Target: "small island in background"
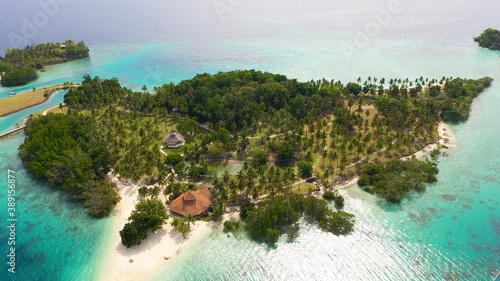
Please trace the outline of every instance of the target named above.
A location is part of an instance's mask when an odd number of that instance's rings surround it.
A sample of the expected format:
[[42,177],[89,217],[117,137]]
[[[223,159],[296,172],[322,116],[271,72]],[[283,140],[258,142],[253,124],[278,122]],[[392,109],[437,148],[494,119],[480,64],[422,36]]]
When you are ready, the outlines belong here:
[[36,79],[38,76],[37,70],[41,70],[46,66],[89,57],[89,48],[85,45],[83,41],[76,43],[72,40],[67,40],[63,43],[48,43],[28,46],[23,49],[13,49],[7,48],[5,51],[5,58],[0,57],[0,83],[6,87],[24,85]]
[[478,42],[479,46],[493,50],[500,50],[500,31],[495,29],[490,28],[486,30],[481,34],[481,35],[475,38],[474,37],[474,41]]

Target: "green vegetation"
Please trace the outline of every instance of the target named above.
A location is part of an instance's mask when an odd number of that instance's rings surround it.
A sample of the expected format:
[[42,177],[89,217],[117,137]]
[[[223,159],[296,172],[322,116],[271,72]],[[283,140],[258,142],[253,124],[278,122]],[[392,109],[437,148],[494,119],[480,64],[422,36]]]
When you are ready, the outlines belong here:
[[186,237],[186,233],[187,235],[191,230],[190,222],[192,222],[194,221],[194,217],[193,219],[192,215],[190,220],[184,218],[178,217],[174,217],[173,221],[171,223],[172,226],[183,235],[184,239]]
[[313,170],[313,163],[308,161],[301,161],[298,163],[298,167],[300,175],[303,178],[308,178],[312,176]]
[[398,160],[392,160],[378,165],[370,163],[363,165],[361,169],[361,176],[358,181],[358,185],[364,188],[365,191],[377,194],[391,202],[400,203],[403,197],[407,195],[409,191],[415,190],[421,192],[426,190],[425,183],[432,183],[437,181],[436,175],[438,175],[437,163],[420,161],[416,159],[412,159],[408,161]]
[[147,238],[147,231],[150,230],[153,232],[159,230],[169,217],[166,211],[165,205],[161,201],[157,200],[148,199],[146,200],[142,200],[136,205],[134,210],[128,219],[129,221],[120,232],[123,246],[130,247],[136,245],[140,245],[142,241]]
[[[152,113],[164,108],[170,112],[177,108],[180,114],[195,118],[199,122],[210,122],[209,126],[217,129],[222,128],[232,131],[253,126],[263,119],[269,118],[278,111],[296,116],[295,120],[303,119],[309,114],[320,117],[322,110],[338,104],[341,92],[338,87],[332,87],[319,92],[311,83],[302,83],[295,80],[288,80],[285,76],[252,70],[248,71],[237,71],[212,75],[206,74],[198,75],[190,80],[182,81],[177,85],[169,84],[157,89],[156,95],[150,95],[146,93],[127,93],[120,96],[121,103],[131,110],[146,113]],[[91,106],[108,105],[99,99],[100,95],[94,95],[85,100],[73,100],[68,98],[67,103],[74,106]],[[295,124],[280,124],[293,129]],[[109,98],[107,102],[113,102]]]
[[481,35],[475,38],[474,37],[474,41],[478,42],[479,46],[493,50],[500,50],[500,31],[490,28],[486,30],[481,34]]
[[65,95],[64,102],[74,107],[85,109],[95,109],[107,105],[116,103],[119,98],[132,92],[126,88],[122,88],[117,78],[107,79],[103,79],[96,77],[92,79],[89,75],[85,75],[82,84],[77,89],[72,89]]
[[255,209],[255,204],[254,204],[248,200],[245,200],[240,206],[240,218],[244,220],[245,219],[247,218],[249,212]]
[[240,232],[242,228],[242,224],[241,221],[235,220],[233,221],[225,221],[223,225],[224,227],[224,231],[226,232],[230,232],[236,235],[238,235]]
[[[139,192],[148,198],[170,202],[184,192],[195,189],[203,182],[211,182],[212,203],[207,219],[220,221],[226,207],[240,204],[241,216],[252,235],[273,244],[283,232],[290,238],[297,237],[296,221],[303,215],[316,222],[321,229],[337,234],[347,234],[353,229],[353,215],[340,211],[332,211],[325,200],[302,196],[316,188],[342,182],[358,173],[360,169],[368,189],[397,203],[411,189],[421,190],[424,182],[432,181],[432,169],[421,163],[390,161],[412,153],[437,140],[436,124],[440,121],[460,121],[467,118],[473,98],[491,83],[492,79],[487,77],[476,80],[467,80],[458,78],[426,79],[422,77],[413,80],[369,78],[345,85],[341,81],[327,80],[299,82],[280,75],[251,70],[199,75],[176,85],[167,84],[157,90],[155,95],[136,92],[121,87],[115,78],[108,80],[86,76],[81,86],[69,92],[64,98],[70,109],[67,117],[71,120],[86,120],[74,129],[85,134],[86,138],[76,138],[84,147],[83,151],[102,151],[106,153],[90,153],[92,162],[101,163],[123,177],[146,181],[150,188],[141,188]],[[172,131],[183,132],[187,144],[179,148],[164,150],[168,157],[159,151],[165,136]],[[233,174],[217,174],[215,166],[232,160],[243,167]],[[130,243],[136,243],[144,237],[144,231],[127,225],[123,231],[132,238]],[[387,172],[383,166],[377,170],[391,176],[387,180],[363,165],[367,163],[386,163],[391,165]],[[174,226],[185,235],[190,231],[190,222],[175,218]],[[335,201],[336,208],[341,209],[344,202],[340,194],[326,195]],[[314,186],[305,182],[301,178],[314,177],[317,181]],[[39,125],[41,131],[46,127],[44,123]],[[92,159],[100,155],[105,159]]]
[[335,191],[326,190],[328,191],[325,191],[322,197],[327,200],[333,200],[337,209],[342,209],[344,205],[344,199],[339,193]]
[[0,72],[6,72],[2,77],[1,82],[3,86],[17,86],[26,84],[38,77],[36,69],[41,69],[49,65],[61,63],[68,61],[84,58],[89,56],[89,50],[83,41],[76,43],[71,40],[66,40],[64,44],[56,43],[50,43],[27,46],[25,49],[13,49],[7,48],[5,58],[0,58]]
[[290,194],[269,198],[260,203],[259,208],[256,208],[249,212],[245,220],[247,226],[252,235],[262,239],[266,242],[272,244],[277,242],[281,234],[287,232],[299,219],[303,215],[304,215],[316,222],[321,229],[339,235],[344,235],[349,233],[353,230],[354,222],[354,215],[340,211],[332,211],[328,206],[326,201],[312,196],[305,197],[295,194]]
[[2,77],[2,78],[1,82],[3,86],[17,86],[26,84],[35,79],[38,78],[38,75],[35,68],[31,67],[26,67],[28,68],[23,68],[15,69],[11,71],[5,73]]
[[447,96],[446,98],[438,96],[436,103],[439,105],[442,104],[441,119],[447,122],[458,122],[467,120],[470,112],[470,106],[474,98],[486,88],[490,86],[493,79],[489,77],[485,77],[477,80],[466,80],[458,78],[449,81],[445,84],[443,89]]
[[25,132],[27,137],[19,149],[21,158],[27,167],[36,177],[45,178],[51,185],[71,192],[75,198],[83,200],[88,212],[95,217],[101,217],[109,214],[119,198],[113,186],[103,179],[110,167],[108,160],[110,156],[108,151],[91,136],[91,119],[80,115],[70,115],[52,114],[34,119],[30,118],[27,122]]
[[436,122],[440,120],[438,116],[444,121],[449,122],[457,122],[464,121],[468,118],[470,110],[470,106],[474,98],[486,88],[490,86],[493,80],[489,77],[485,77],[477,80],[468,80],[459,78],[451,79],[445,82],[443,87],[436,85],[430,87],[428,96],[416,100],[388,97],[380,97],[375,100],[375,105],[380,114],[387,118],[386,122],[394,126],[409,126],[409,123],[423,118],[431,122]]

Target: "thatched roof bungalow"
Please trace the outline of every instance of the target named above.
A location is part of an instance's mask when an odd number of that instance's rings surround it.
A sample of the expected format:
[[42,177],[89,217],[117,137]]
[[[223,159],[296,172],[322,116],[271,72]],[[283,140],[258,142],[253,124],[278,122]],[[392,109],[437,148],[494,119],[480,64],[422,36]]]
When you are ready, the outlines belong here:
[[172,133],[171,133],[165,137],[163,145],[168,148],[176,148],[180,147],[185,144],[185,140],[183,135],[174,132]]
[[202,214],[206,212],[212,203],[211,195],[211,191],[206,187],[202,187],[195,191],[190,191],[182,194],[177,198],[171,202],[170,206],[170,210],[173,212],[183,216],[187,216],[191,213],[194,217]]

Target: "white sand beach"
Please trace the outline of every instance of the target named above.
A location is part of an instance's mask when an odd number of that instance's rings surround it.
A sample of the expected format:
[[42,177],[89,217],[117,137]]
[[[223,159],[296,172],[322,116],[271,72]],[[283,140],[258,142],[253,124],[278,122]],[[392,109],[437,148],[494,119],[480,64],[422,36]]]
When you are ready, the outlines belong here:
[[[427,154],[436,148],[443,146],[449,147],[454,145],[455,141],[455,137],[453,136],[452,131],[449,125],[444,122],[439,122],[437,127],[439,136],[439,140],[435,142],[428,145],[422,149],[418,151],[413,154],[414,155],[418,158],[419,158]],[[400,159],[407,160],[412,156],[407,156]]]
[[[172,218],[161,229],[154,233],[149,232],[147,239],[143,241],[142,245],[127,248],[121,244],[121,239],[118,233],[123,227],[134,208],[136,203],[143,197],[138,194],[138,189],[141,185],[129,180],[119,178],[115,176],[110,176],[110,179],[117,184],[121,201],[117,204],[115,214],[117,221],[112,232],[113,238],[113,243],[112,248],[114,252],[111,256],[110,266],[105,272],[103,280],[115,281],[139,280],[143,280],[167,263],[184,248],[195,241],[209,233],[211,229],[220,223],[198,221],[192,227],[193,231],[184,237],[169,224]],[[226,219],[235,214],[225,214]]]
[[[401,160],[409,160],[414,154],[418,158],[420,158],[425,155],[426,155],[436,148],[440,146],[445,146],[449,147],[454,145],[455,141],[455,138],[452,133],[450,126],[444,122],[438,122],[438,128],[439,140],[435,142],[428,145],[422,149],[416,152],[410,156],[402,157]],[[346,181],[339,184],[334,185],[332,188],[336,189],[340,189],[345,188],[357,183],[359,176],[356,176]],[[320,190],[322,191],[316,194],[322,194],[325,190]]]
[[[141,197],[138,193],[138,189],[141,185],[128,179],[122,179],[113,175],[109,175],[110,180],[117,184],[119,194],[122,198],[116,207],[115,214],[117,221],[114,226],[112,244],[113,251],[109,268],[105,272],[103,280],[112,281],[143,280],[155,272],[167,263],[178,254],[181,250],[209,233],[213,227],[221,223],[197,221],[192,228],[192,232],[188,234],[185,238],[169,224],[172,219],[159,230],[155,234],[150,232],[147,239],[139,246],[127,248],[121,244],[119,232],[123,227],[134,208],[136,203],[140,201]],[[436,142],[429,145],[414,154],[419,158],[441,145],[451,146],[455,140],[447,123],[442,122],[438,124],[438,130],[440,139]],[[336,189],[344,188],[352,185],[356,183],[359,177],[354,177],[348,180],[332,187]],[[237,218],[239,214],[236,210],[231,210],[231,212],[224,215],[224,220]],[[321,194],[325,190],[321,190],[318,194]],[[407,159],[410,157],[405,157],[401,159]]]

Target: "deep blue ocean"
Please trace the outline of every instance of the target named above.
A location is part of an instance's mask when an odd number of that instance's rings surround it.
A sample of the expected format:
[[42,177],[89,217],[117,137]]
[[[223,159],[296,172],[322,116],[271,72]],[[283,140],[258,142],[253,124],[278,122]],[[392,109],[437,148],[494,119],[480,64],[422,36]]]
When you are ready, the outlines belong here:
[[[0,2],[0,55],[8,48],[22,47],[32,43],[61,42],[67,39],[82,40],[91,48],[90,58],[49,67],[37,80],[23,87],[0,88],[0,98],[4,98],[12,91],[19,92],[67,81],[80,82],[85,74],[97,75],[105,78],[118,77],[123,85],[138,90],[145,84],[149,88],[190,78],[198,73],[246,69],[256,69],[284,74],[303,81],[322,78],[349,81],[368,76],[381,78],[456,77],[477,78],[489,75],[495,79],[492,87],[480,95],[474,103],[469,121],[451,126],[456,142],[439,161],[439,182],[430,186],[425,193],[412,196],[400,205],[389,205],[354,186],[340,191],[346,198],[346,210],[356,214],[357,223],[353,235],[337,237],[304,222],[297,241],[290,243],[282,239],[274,249],[245,238],[229,238],[218,228],[182,252],[149,280],[493,280],[500,270],[500,113],[500,52],[479,48],[472,39],[488,27],[500,29],[500,2],[496,0],[475,1],[471,0],[417,1],[400,0],[308,1],[178,0],[112,1],[80,0],[6,0]],[[89,217],[79,203],[72,201],[65,193],[52,189],[43,181],[32,179],[22,165],[16,151],[25,136],[22,132],[0,140],[0,216],[0,280],[99,280],[109,258],[112,218],[96,220]],[[7,169],[16,171],[16,262],[16,274],[7,272],[8,239],[7,220]],[[64,91],[52,96],[49,103],[0,119],[0,133],[16,127],[29,115],[62,102]]]

